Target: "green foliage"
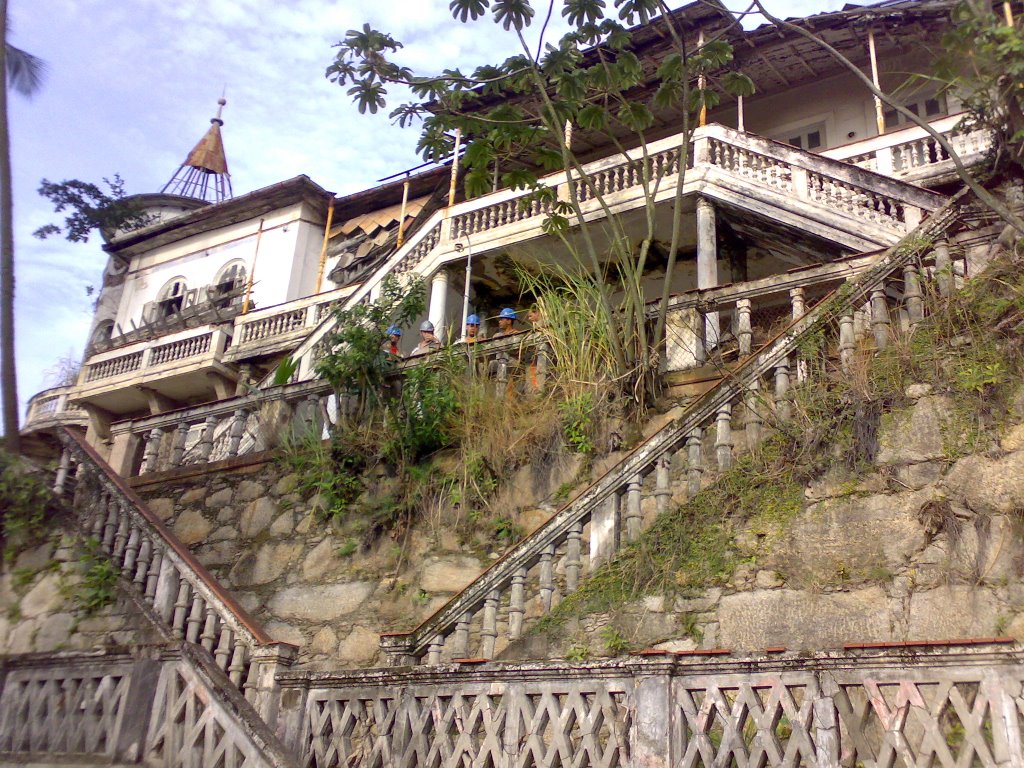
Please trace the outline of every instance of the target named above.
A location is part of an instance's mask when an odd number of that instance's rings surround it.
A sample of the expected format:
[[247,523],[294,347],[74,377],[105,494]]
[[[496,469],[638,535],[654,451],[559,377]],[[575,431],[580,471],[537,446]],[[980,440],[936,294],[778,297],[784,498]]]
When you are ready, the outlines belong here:
[[593,392],[589,391],[584,391],[565,400],[559,404],[559,408],[563,433],[567,444],[571,450],[577,453],[588,454],[594,451],[593,435],[595,422],[595,402]]
[[338,549],[338,557],[347,558],[353,556],[358,550],[359,546],[357,541],[353,538],[347,538]]
[[600,637],[608,653],[613,656],[620,656],[628,654],[631,649],[631,644],[621,633],[615,626],[607,625],[600,630]]
[[732,542],[738,526],[746,524],[768,536],[778,535],[789,521],[803,508],[805,469],[798,470],[791,458],[804,452],[797,442],[784,436],[777,436],[768,440],[756,451],[742,457],[711,486],[680,507],[660,515],[638,540],[624,549],[616,559],[597,570],[576,592],[566,597],[556,608],[537,623],[535,631],[552,631],[569,619],[607,611],[649,594],[672,595],[724,583],[742,558]]
[[12,560],[19,548],[32,545],[48,532],[48,522],[59,510],[57,499],[42,475],[29,471],[29,467],[7,451],[0,450],[0,504],[4,560]]
[[76,604],[86,615],[91,615],[115,601],[118,576],[116,567],[100,546],[96,538],[91,538],[84,540],[84,551],[79,560],[81,575],[81,581],[74,593],[73,597]]
[[571,663],[578,663],[583,662],[589,659],[591,655],[589,647],[582,644],[575,644],[568,648],[564,655],[565,660]]
[[1001,15],[995,13],[992,4],[973,0],[964,0],[952,12],[953,21],[943,39],[944,56],[940,60],[935,75],[948,93],[956,95],[962,102],[970,117],[967,121],[970,127],[985,129],[993,135],[995,148],[993,154],[997,167],[1014,166],[1019,173],[1024,167],[1024,55],[1024,29],[1019,21],[1009,27]]
[[38,190],[39,194],[51,201],[57,214],[69,210],[63,225],[49,224],[42,226],[32,234],[42,240],[55,235],[62,235],[70,242],[87,242],[93,230],[111,234],[116,230],[130,231],[142,228],[156,222],[156,217],[147,213],[139,203],[125,195],[123,179],[115,173],[112,179],[104,178],[103,182],[109,189],[109,194],[95,184],[74,179],[56,183],[43,179]]
[[280,455],[281,461],[299,477],[298,491],[307,496],[316,495],[320,502],[319,514],[328,519],[343,519],[351,506],[364,490],[362,473],[366,465],[366,457],[350,442],[338,439],[327,442],[322,441],[317,434],[309,433],[302,437],[284,439]]
[[274,386],[283,386],[290,383],[299,366],[299,361],[291,358],[286,358],[281,360],[275,369],[272,384]]
[[379,405],[384,397],[386,378],[395,368],[396,360],[384,350],[388,328],[393,325],[408,327],[425,310],[425,285],[422,277],[413,278],[404,284],[397,276],[390,275],[382,282],[380,295],[376,301],[335,310],[336,325],[323,339],[323,352],[316,364],[316,372],[333,386],[337,393],[356,397],[359,415],[365,415],[369,408]]

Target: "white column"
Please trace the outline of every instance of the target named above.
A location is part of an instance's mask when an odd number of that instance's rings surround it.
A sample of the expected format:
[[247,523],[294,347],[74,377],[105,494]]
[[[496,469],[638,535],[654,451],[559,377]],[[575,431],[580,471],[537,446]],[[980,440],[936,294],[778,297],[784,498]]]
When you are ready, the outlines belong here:
[[436,337],[443,342],[446,335],[446,306],[449,277],[446,270],[441,269],[432,277],[428,315],[429,320],[434,324]]
[[[713,288],[718,286],[717,252],[715,211],[713,205],[702,197],[697,200],[696,208],[697,230],[697,289]],[[706,314],[706,342],[709,347],[717,345],[719,337],[719,314],[715,312]]]

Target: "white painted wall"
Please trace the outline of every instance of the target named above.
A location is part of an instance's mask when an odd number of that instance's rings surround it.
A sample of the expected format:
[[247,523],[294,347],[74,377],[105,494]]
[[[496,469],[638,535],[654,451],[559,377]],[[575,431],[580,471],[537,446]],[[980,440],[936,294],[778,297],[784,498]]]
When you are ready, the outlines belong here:
[[162,287],[175,278],[183,278],[189,289],[209,286],[215,281],[223,267],[234,260],[241,260],[254,281],[251,299],[254,307],[265,307],[312,295],[315,285],[323,225],[303,203],[297,204],[263,215],[263,234],[257,238],[260,222],[257,218],[221,228],[154,249],[133,259],[116,314],[116,321],[125,332],[141,322],[145,305],[158,299]]

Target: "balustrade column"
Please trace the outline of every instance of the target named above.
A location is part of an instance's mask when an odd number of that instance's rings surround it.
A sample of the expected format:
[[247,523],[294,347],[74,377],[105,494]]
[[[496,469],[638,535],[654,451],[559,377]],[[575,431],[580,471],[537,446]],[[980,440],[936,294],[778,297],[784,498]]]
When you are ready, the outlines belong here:
[[904,300],[909,327],[913,328],[923,320],[924,316],[923,297],[920,280],[920,275],[917,265],[912,263],[904,266]]
[[471,621],[471,617],[470,613],[466,612],[457,620],[453,639],[453,658],[464,658],[468,656],[469,638],[469,629]]
[[655,473],[656,473],[656,488],[655,492],[656,502],[656,509],[659,514],[667,511],[671,497],[671,490],[670,469],[671,461],[668,456],[662,456],[657,462]]
[[782,421],[787,421],[790,417],[791,413],[790,392],[789,394],[790,380],[790,367],[788,358],[784,358],[775,368],[775,405],[777,418]]
[[953,271],[948,240],[942,239],[936,242],[934,250],[935,272],[938,289],[941,296],[947,297],[952,294],[953,280]]
[[716,421],[716,439],[715,443],[717,464],[720,471],[728,470],[732,464],[732,434],[731,430],[732,406],[727,404],[718,409]]
[[436,337],[443,343],[446,339],[446,307],[449,277],[447,270],[441,269],[435,274],[431,280],[430,296],[428,318],[433,323]]
[[500,599],[500,590],[494,589],[489,592],[484,604],[481,632],[481,656],[488,659],[493,658],[497,633],[497,612]]
[[70,469],[71,461],[69,450],[65,449],[62,452],[52,491],[59,496],[63,495],[65,483]]
[[582,523],[577,522],[568,530],[566,549],[566,593],[573,593],[578,587],[582,564],[581,555]]
[[181,465],[184,457],[185,447],[190,429],[190,425],[186,422],[182,421],[177,426],[175,433],[172,449],[170,463],[173,468]]
[[744,425],[746,444],[748,450],[752,449],[759,444],[762,438],[762,429],[763,419],[760,409],[761,404],[760,385],[759,379],[755,378],[748,385],[744,395],[745,420]]
[[806,311],[805,290],[801,287],[796,287],[789,291],[792,313],[792,319],[797,320],[804,315]]
[[872,331],[877,349],[882,350],[888,346],[889,338],[889,328],[890,320],[886,296],[884,290],[880,288],[871,290],[871,298],[870,302]]
[[522,635],[523,620],[525,611],[525,585],[528,573],[526,568],[518,568],[512,577],[511,581],[509,611],[509,636],[513,641]]
[[839,340],[839,347],[841,367],[844,373],[848,373],[854,356],[856,346],[855,325],[854,314],[851,312],[846,312],[840,317]]
[[234,457],[238,455],[239,450],[244,433],[248,414],[245,408],[239,408],[234,411],[230,428],[228,449],[227,453],[228,457]]
[[144,453],[143,466],[143,473],[150,473],[156,471],[158,465],[160,444],[163,434],[163,430],[159,427],[155,427],[150,432],[147,441]]
[[627,484],[626,499],[625,529],[627,542],[635,542],[640,534],[642,518],[641,505],[641,499],[642,477],[637,474],[632,476]]
[[205,418],[203,432],[198,447],[198,451],[200,458],[204,461],[209,461],[213,448],[215,432],[218,421],[217,416],[211,415]]
[[603,503],[597,505],[591,516],[590,527],[590,563],[592,570],[611,559],[617,548],[619,536],[619,492],[612,492]]
[[542,607],[545,613],[549,612],[551,609],[554,591],[554,575],[553,571],[554,563],[555,545],[549,545],[543,551],[540,557],[539,589]]
[[737,335],[739,346],[739,353],[742,358],[751,354],[752,346],[751,305],[751,299],[739,299],[736,304],[737,320]]
[[701,488],[701,480],[703,472],[702,459],[702,431],[701,427],[695,427],[690,433],[686,441],[688,463],[687,484],[687,492],[690,499],[697,495]]
[[[697,252],[697,289],[710,289],[718,286],[717,243],[715,210],[711,202],[705,198],[699,197],[696,204]],[[709,347],[717,347],[720,336],[719,313],[710,312],[705,315],[706,341]]]
[[428,647],[427,658],[426,664],[430,666],[435,666],[440,664],[442,651],[444,646],[444,636],[439,634],[435,635]]

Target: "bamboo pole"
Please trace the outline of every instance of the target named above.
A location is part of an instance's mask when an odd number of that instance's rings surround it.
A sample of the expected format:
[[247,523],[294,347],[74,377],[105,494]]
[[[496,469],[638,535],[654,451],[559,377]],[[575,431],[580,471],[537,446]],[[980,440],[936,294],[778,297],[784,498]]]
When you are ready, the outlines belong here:
[[[701,109],[699,115],[698,126],[701,127],[705,126],[707,122],[707,105],[702,103]],[[698,88],[703,91],[706,87],[706,76],[702,73],[698,78]],[[704,39],[703,30],[700,30],[698,38],[698,50],[704,46]]]
[[1004,16],[1005,16],[1007,26],[1013,27],[1014,22],[1011,4],[1008,0],[1004,0],[1003,5]]
[[455,134],[455,143],[452,158],[452,163],[450,183],[448,199],[448,207],[453,206],[456,191],[459,157],[459,153],[461,145],[461,129],[457,128]]
[[[869,28],[868,33],[868,44],[872,78],[875,88],[881,90],[877,61],[875,40],[873,30]],[[881,99],[875,94],[874,99],[875,106],[877,131],[879,135],[883,134],[885,131],[884,108]]]
[[332,197],[329,204],[322,246],[319,261],[315,293],[319,293],[321,290],[323,276],[326,263],[326,257],[334,211],[334,198]]
[[250,306],[250,301],[254,278],[263,230],[264,222],[262,218],[259,223],[253,261],[246,287],[245,295],[241,312],[242,315],[247,314]]
[[744,113],[744,97],[740,94],[737,98],[737,129],[741,132],[745,132]]
[[397,236],[397,248],[401,248],[404,242],[404,230],[410,182],[409,182],[408,173],[403,184],[403,192]]

